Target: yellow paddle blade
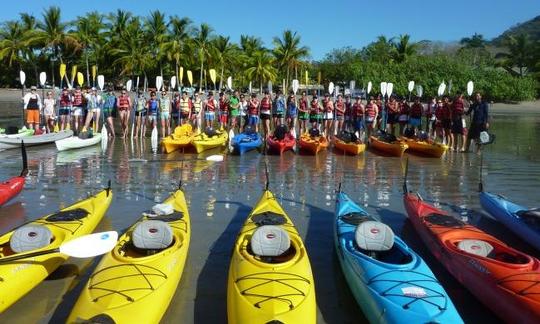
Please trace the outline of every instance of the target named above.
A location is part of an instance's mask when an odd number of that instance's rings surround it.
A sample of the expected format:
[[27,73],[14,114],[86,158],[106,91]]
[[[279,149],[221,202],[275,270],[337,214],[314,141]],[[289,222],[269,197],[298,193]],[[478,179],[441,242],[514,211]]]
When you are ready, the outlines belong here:
[[213,84],[215,84],[216,80],[216,73],[215,69],[210,69],[209,72],[210,78]]
[[77,67],[75,64],[72,68],[71,73],[71,80],[72,84],[75,79],[75,77],[77,73]]
[[97,71],[97,67],[98,66],[94,65],[92,67],[92,80],[95,80],[96,79]]
[[178,75],[179,79],[179,83],[182,84],[184,71],[183,67],[180,67],[179,69],[179,73]]
[[83,73],[79,72],[77,74],[77,79],[79,86],[81,86],[82,87],[84,83],[84,77]]
[[308,85],[309,81],[308,83],[309,77],[308,76],[308,72],[306,69],[305,74],[305,84]]
[[57,121],[54,127],[53,132],[58,133],[56,132],[60,132],[59,131],[58,121]]
[[60,73],[59,71],[61,79],[63,79],[66,73],[66,64],[62,64],[64,63],[60,64]]
[[187,77],[190,84],[191,87],[193,83],[193,77],[192,72],[193,71],[189,70],[187,72]]
[[320,86],[321,83],[322,75],[320,70],[318,73],[318,83]]
[[71,126],[70,128],[70,123],[67,123],[66,128],[68,130],[70,130]]

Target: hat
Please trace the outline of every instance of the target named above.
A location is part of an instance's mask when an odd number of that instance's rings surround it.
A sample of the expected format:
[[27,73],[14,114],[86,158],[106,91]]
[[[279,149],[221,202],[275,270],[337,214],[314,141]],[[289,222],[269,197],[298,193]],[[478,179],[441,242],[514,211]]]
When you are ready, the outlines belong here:
[[91,88],[92,91],[96,91],[97,89],[94,87]]
[[36,90],[37,89],[36,86],[31,86],[30,90],[31,89],[32,90]]

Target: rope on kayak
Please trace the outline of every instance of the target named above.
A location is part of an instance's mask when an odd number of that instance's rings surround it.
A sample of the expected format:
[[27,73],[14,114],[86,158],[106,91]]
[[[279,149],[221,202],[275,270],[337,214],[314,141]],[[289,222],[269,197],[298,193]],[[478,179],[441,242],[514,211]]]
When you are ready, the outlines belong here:
[[[538,272],[526,272],[524,273],[514,274],[503,278],[497,281],[497,285],[501,285],[506,289],[513,291],[513,289],[506,286],[518,283],[524,285],[528,283],[529,285],[519,290],[515,290],[514,292],[519,295],[524,296],[529,298],[529,295],[534,295],[530,297],[532,297],[540,295],[540,277],[538,276]],[[536,280],[527,278],[532,277],[538,278]]]
[[49,226],[53,226],[69,232],[73,235],[74,234],[84,225],[83,221],[79,220],[73,220],[57,221],[51,222],[46,220],[40,219],[33,221],[36,223],[45,225]]
[[[408,298],[411,300],[401,305],[403,309],[409,309],[410,305],[418,301],[430,304],[436,307],[440,310],[444,310],[447,309],[448,303],[448,299],[444,293],[444,290],[439,282],[433,277],[421,272],[409,270],[392,270],[383,272],[373,277],[368,280],[368,285],[382,282],[385,283],[396,283],[379,293],[386,297],[393,296],[403,298]],[[395,280],[379,277],[387,275],[396,276],[395,273],[398,273],[397,277],[402,277],[401,273],[413,274],[419,277],[421,279],[401,280]],[[426,293],[425,297],[419,294],[407,294],[403,292],[404,286],[422,289]],[[435,284],[441,289],[438,290],[421,283],[428,283]],[[390,292],[400,286],[402,290],[400,294],[396,293]],[[442,299],[442,303],[437,303],[436,299]]]
[[[247,297],[260,298],[260,300],[254,303],[254,307],[261,308],[261,304],[270,301],[276,300],[287,304],[290,310],[294,309],[296,306],[291,297],[306,297],[306,293],[298,288],[289,283],[290,282],[303,283],[308,286],[311,286],[311,281],[304,277],[292,273],[282,272],[263,272],[255,274],[247,275],[236,279],[236,285],[243,281],[257,281],[257,283],[252,286],[239,291],[243,296]],[[250,292],[258,288],[264,289],[264,285],[272,285],[274,284],[280,284],[284,288],[291,288],[287,293],[272,295],[255,293]],[[287,276],[290,278],[273,278],[265,277],[265,275],[274,276]],[[275,291],[276,287],[271,290]],[[302,301],[298,301],[298,304]]]

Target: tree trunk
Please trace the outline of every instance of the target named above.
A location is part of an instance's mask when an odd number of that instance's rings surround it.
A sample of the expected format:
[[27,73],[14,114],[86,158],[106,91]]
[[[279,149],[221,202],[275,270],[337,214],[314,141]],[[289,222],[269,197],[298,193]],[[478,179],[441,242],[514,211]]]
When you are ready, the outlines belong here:
[[201,57],[200,55],[201,61],[200,78],[199,91],[202,91],[203,79],[203,75],[204,59],[204,55],[201,51]]
[[88,50],[85,46],[84,52],[85,51],[86,69],[87,83],[89,87],[90,85],[90,74],[89,63]]
[[224,87],[222,87],[223,79],[224,69],[224,65],[223,63],[221,68],[220,79],[219,88],[220,90]]

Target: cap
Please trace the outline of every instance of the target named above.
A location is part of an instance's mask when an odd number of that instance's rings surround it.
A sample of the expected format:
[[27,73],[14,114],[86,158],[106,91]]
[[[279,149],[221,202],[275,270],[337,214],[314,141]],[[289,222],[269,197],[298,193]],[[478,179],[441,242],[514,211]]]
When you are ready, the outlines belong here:
[[36,90],[37,89],[36,86],[31,86],[30,90],[31,89],[32,90]]

